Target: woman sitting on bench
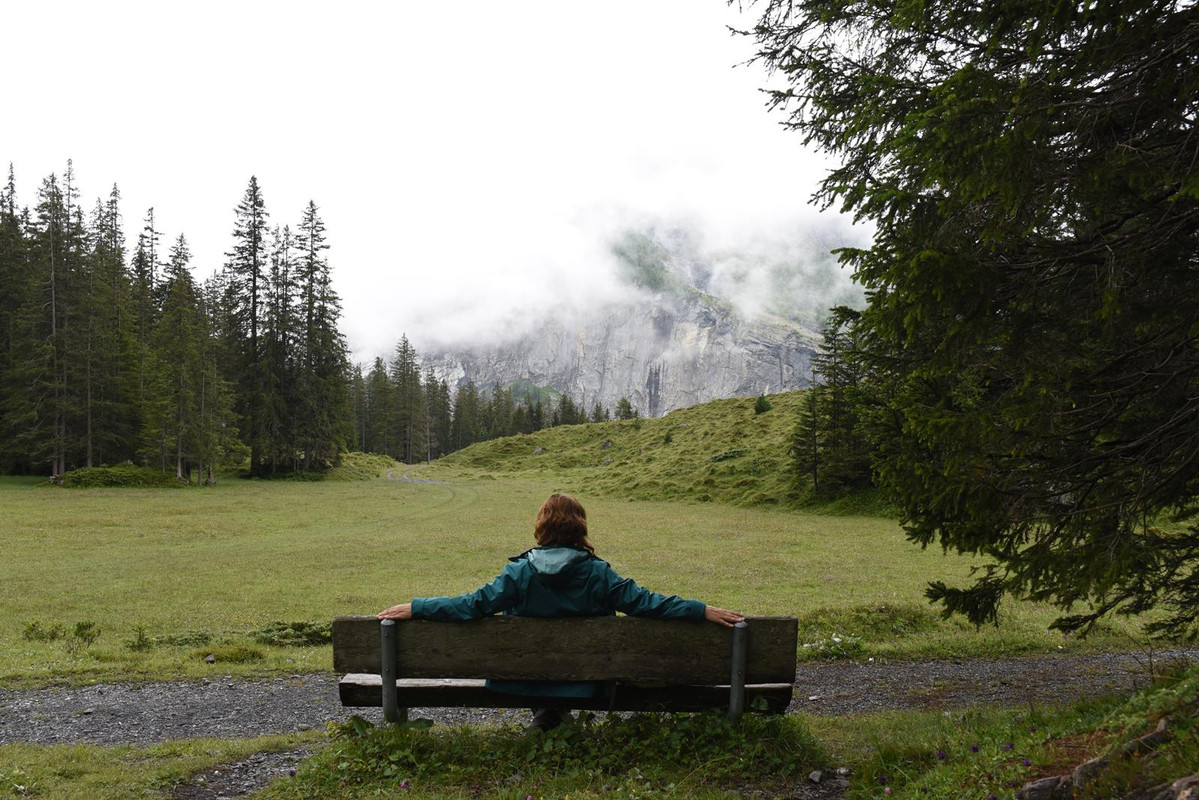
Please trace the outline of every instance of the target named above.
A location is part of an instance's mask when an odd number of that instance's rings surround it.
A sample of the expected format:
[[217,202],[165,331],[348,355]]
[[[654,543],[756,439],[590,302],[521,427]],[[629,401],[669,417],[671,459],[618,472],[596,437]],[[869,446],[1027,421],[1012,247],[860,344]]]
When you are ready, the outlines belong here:
[[[742,614],[674,596],[667,597],[642,588],[632,580],[619,576],[608,563],[598,558],[588,536],[585,510],[573,496],[553,493],[537,513],[534,534],[537,546],[513,558],[500,575],[491,583],[471,593],[453,597],[414,598],[410,603],[398,604],[378,614],[378,619],[464,621],[500,613],[534,617],[566,617],[614,615],[618,611],[631,616],[703,619],[729,627],[743,620]],[[494,681],[487,684],[491,690],[530,696],[574,697],[596,697],[603,693],[601,682]],[[562,716],[556,709],[534,709],[534,726],[544,730],[557,726]]]

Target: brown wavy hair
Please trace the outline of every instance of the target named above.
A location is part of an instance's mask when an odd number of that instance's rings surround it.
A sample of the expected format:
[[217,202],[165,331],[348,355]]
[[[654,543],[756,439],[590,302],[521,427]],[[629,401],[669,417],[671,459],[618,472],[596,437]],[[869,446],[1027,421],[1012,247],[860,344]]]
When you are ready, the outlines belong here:
[[537,513],[534,533],[537,544],[543,547],[574,547],[583,549],[594,555],[595,551],[587,536],[586,512],[577,499],[570,495],[555,493],[548,498]]

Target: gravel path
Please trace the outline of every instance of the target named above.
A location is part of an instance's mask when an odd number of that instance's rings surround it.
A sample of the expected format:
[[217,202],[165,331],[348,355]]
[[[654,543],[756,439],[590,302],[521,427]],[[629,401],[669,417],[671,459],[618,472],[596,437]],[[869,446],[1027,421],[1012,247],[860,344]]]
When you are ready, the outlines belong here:
[[[338,702],[335,676],[310,674],[263,680],[224,679],[23,690],[0,689],[0,744],[20,742],[32,743],[147,744],[165,740],[207,737],[225,739],[310,730],[357,712],[371,721],[382,721],[378,709],[343,709]],[[1129,692],[1145,685],[1167,661],[1199,661],[1199,649],[1158,652],[1152,659],[1141,653],[1082,655],[1067,654],[1006,659],[884,663],[826,662],[801,664],[790,713],[839,715],[895,709],[950,709],[982,704],[1005,706],[1054,704],[1100,694]],[[238,764],[229,764],[195,777],[192,783],[175,788],[175,797],[192,799],[239,796],[258,788],[311,754],[306,749],[277,754],[258,754]],[[440,724],[487,723],[527,720],[527,712],[479,709],[416,709],[413,716],[428,717]]]

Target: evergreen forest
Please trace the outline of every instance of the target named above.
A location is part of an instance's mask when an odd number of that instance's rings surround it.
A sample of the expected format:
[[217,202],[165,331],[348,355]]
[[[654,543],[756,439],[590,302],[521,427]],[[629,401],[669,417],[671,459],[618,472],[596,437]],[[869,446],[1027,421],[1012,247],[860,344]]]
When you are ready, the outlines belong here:
[[[422,371],[418,354],[404,335],[389,362],[377,357],[368,368],[350,365],[346,339],[339,329],[341,305],[331,280],[326,229],[315,201],[306,204],[294,225],[271,219],[258,179],[252,176],[234,213],[230,248],[223,265],[204,281],[195,280],[186,234],[167,236],[156,227],[154,208],[147,210],[135,243],[126,242],[118,187],[85,210],[71,161],[63,172],[43,179],[31,206],[19,203],[13,165],[0,192],[0,473],[46,474],[57,483],[68,470],[130,463],[165,471],[197,485],[214,482],[219,469],[239,469],[253,477],[322,472],[349,449],[386,454],[406,463],[429,460],[485,439],[611,417],[607,408],[580,409],[569,397],[527,386],[453,388],[430,370]],[[625,399],[616,414],[629,419],[638,413]]]

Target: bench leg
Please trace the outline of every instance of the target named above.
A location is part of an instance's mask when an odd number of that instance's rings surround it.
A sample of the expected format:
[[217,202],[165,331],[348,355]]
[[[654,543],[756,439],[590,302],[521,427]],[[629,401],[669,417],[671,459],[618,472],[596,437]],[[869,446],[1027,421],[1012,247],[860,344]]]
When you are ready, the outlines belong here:
[[397,669],[396,624],[394,620],[383,620],[380,627],[381,635],[381,673],[380,671],[383,715],[387,723],[401,723],[407,721],[407,708],[398,708],[397,691]]
[[748,624],[741,621],[734,626],[732,634],[732,647],[728,719],[733,722],[739,721],[745,709],[745,686],[748,640]]

